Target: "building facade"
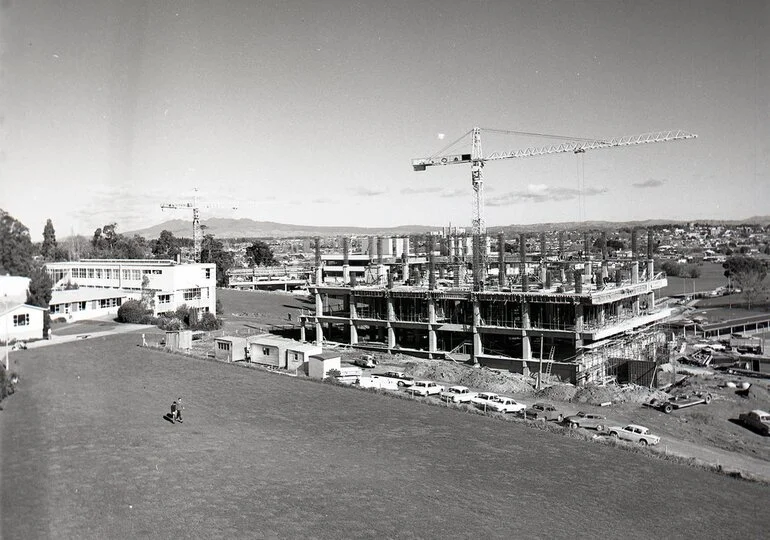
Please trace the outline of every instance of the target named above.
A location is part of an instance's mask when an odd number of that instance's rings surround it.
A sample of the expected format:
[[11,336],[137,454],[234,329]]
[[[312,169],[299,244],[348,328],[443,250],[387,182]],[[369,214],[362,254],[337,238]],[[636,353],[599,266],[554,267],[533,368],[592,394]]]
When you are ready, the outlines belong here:
[[[216,264],[209,263],[180,264],[170,260],[89,259],[78,261],[47,263],[46,269],[54,284],[54,291],[64,291],[69,284],[78,286],[78,289],[70,289],[72,302],[89,302],[87,289],[110,289],[122,291],[109,298],[149,298],[154,315],[171,312],[184,305],[197,310],[201,314],[207,312],[216,313]],[[78,300],[78,294],[82,295],[83,299]]]

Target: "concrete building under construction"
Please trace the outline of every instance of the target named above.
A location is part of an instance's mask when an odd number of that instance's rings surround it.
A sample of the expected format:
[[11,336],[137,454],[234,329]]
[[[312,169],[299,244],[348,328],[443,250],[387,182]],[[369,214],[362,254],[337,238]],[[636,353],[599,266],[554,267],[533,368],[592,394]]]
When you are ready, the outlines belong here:
[[[655,272],[652,256],[652,230],[648,233],[647,257],[639,257],[635,230],[631,238],[631,257],[622,259],[609,255],[604,232],[601,253],[591,254],[593,244],[585,233],[582,249],[565,250],[563,232],[550,241],[541,233],[539,249],[527,249],[527,235],[518,237],[518,250],[510,250],[503,234],[497,236],[497,250],[490,250],[490,240],[474,242],[462,235],[443,234],[423,237],[369,239],[366,257],[349,253],[350,240],[343,238],[341,254],[322,254],[316,247],[314,282],[308,289],[315,299],[315,311],[301,316],[303,340],[328,341],[425,357],[472,361],[488,366],[523,373],[541,373],[579,384],[603,379],[613,368],[613,359],[651,360],[660,344],[660,334],[647,331],[670,315],[670,308],[655,306],[655,291],[667,285],[665,274]],[[482,257],[473,258],[473,245],[481,245]],[[469,261],[482,260],[475,269]]]

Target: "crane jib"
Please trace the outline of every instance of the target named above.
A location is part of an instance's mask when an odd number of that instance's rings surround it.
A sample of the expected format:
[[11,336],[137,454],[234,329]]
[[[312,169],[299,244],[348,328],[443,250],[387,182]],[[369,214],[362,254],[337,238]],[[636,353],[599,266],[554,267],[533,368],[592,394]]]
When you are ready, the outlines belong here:
[[412,165],[415,170],[425,170],[426,166],[443,165],[465,163],[469,163],[472,161],[471,154],[459,154],[455,155],[448,155],[431,158],[412,159]]

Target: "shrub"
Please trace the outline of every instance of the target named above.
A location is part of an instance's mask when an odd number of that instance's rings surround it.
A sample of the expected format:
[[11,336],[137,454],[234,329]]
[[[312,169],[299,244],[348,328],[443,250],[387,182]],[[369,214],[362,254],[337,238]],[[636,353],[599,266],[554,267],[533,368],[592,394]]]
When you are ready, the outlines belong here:
[[0,401],[5,398],[14,393],[15,389],[15,382],[17,379],[17,375],[14,373],[8,373],[4,368],[0,368]]
[[157,324],[159,319],[148,313],[142,316],[139,322],[139,324],[151,325],[155,325]]
[[140,302],[136,300],[129,300],[121,305],[118,311],[118,321],[124,323],[128,323],[141,324],[142,319],[149,313]]
[[168,331],[176,331],[184,329],[184,325],[182,321],[172,315],[173,316],[165,316],[158,318],[158,322],[157,325],[160,329]]
[[221,328],[222,324],[221,319],[218,319],[213,313],[207,312],[202,315],[201,319],[195,327],[194,330],[215,330]]

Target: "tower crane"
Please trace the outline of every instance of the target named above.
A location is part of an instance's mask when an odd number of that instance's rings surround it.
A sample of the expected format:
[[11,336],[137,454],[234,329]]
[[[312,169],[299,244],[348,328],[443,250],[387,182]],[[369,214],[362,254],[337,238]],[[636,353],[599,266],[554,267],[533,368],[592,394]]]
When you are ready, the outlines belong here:
[[[532,147],[504,152],[494,152],[484,157],[482,150],[481,137],[482,128],[475,127],[431,157],[412,159],[413,171],[425,171],[428,166],[450,165],[470,163],[473,203],[472,219],[474,286],[477,290],[483,281],[482,269],[486,254],[485,249],[481,244],[482,238],[486,233],[486,226],[484,214],[483,169],[486,162],[507,159],[523,158],[570,152],[580,154],[590,150],[681,140],[696,138],[695,134],[680,130],[661,131],[607,139],[589,139],[516,131],[498,130],[485,128],[484,131],[500,133],[544,137],[552,139],[559,139],[565,142],[538,147]],[[442,154],[470,134],[472,143],[470,153],[452,154]]]
[[[198,189],[194,188],[193,202],[181,203],[165,203],[160,205],[161,209],[191,209],[193,214],[193,235],[194,257],[195,262],[200,262],[202,246],[202,229],[200,223],[200,207],[198,197]],[[205,204],[203,208],[211,208],[221,206],[213,204]],[[234,205],[232,209],[238,209]]]

